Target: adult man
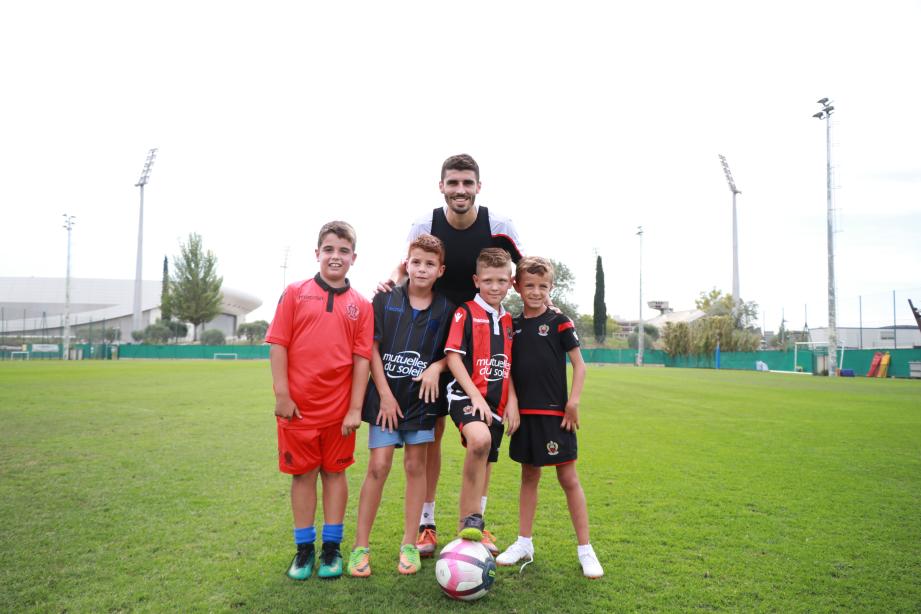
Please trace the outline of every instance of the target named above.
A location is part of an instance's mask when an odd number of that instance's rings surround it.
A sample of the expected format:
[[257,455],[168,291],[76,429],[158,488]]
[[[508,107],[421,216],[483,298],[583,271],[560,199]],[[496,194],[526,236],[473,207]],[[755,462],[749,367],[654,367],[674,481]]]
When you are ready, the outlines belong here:
[[[473,280],[478,254],[485,247],[499,247],[509,252],[516,264],[523,254],[517,231],[510,219],[496,214],[474,203],[481,188],[478,163],[466,153],[448,157],[442,165],[439,189],[444,196],[446,206],[435,208],[431,213],[417,219],[411,227],[407,241],[411,242],[425,232],[440,238],[445,245],[445,274],[435,283],[435,288],[457,306],[469,301],[478,293]],[[436,440],[428,445],[426,468],[427,486],[417,545],[422,556],[433,556],[437,542],[434,514],[434,501],[441,465],[441,441],[444,429],[447,404],[441,398],[443,410],[436,423]],[[378,290],[386,291],[406,280],[405,266],[402,261],[391,274],[390,278],[378,286]],[[451,375],[446,373],[440,389],[443,394]],[[481,504],[485,511],[486,496]]]

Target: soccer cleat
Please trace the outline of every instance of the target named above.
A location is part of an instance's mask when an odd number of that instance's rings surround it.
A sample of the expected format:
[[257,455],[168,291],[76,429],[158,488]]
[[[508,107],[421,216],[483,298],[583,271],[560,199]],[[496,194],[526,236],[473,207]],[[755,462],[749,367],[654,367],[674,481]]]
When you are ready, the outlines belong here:
[[320,556],[320,565],[318,569],[318,577],[326,579],[331,579],[340,577],[343,572],[342,557],[339,548],[339,544],[334,542],[324,542]]
[[579,556],[579,560],[583,571],[583,575],[588,578],[593,579],[601,578],[604,574],[603,568],[593,550]]
[[349,575],[353,577],[367,577],[371,575],[370,558],[369,548],[365,547],[355,547],[350,554],[347,570]]
[[435,525],[421,525],[419,529],[419,534],[416,543],[420,556],[425,557],[430,557],[434,555],[437,545],[437,534]]
[[298,546],[298,550],[286,573],[289,578],[300,581],[306,580],[312,575],[315,559],[315,548],[313,543],[308,544],[302,544]]
[[512,544],[496,558],[496,563],[500,566],[511,566],[516,564],[527,558],[533,561],[534,549],[529,549],[517,541]]
[[480,541],[487,549],[494,556],[499,553],[499,550],[495,543],[495,539],[493,535],[487,530],[483,530],[482,533],[483,537]]
[[459,534],[460,538],[471,541],[479,541],[483,540],[483,532],[485,524],[481,514],[473,513],[464,518],[462,522],[462,528]]
[[417,573],[421,567],[421,563],[419,550],[415,546],[410,544],[401,546],[399,559],[398,572],[404,575],[409,575]]

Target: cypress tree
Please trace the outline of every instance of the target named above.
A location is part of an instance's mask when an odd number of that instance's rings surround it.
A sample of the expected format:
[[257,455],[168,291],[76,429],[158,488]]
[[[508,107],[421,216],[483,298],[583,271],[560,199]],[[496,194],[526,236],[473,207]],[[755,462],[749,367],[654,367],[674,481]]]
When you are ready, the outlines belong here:
[[161,292],[161,303],[160,307],[161,311],[161,319],[167,321],[171,320],[172,312],[170,301],[170,283],[168,267],[168,260],[167,256],[164,256],[163,263],[162,285]]
[[606,306],[604,300],[605,293],[604,282],[604,275],[601,258],[599,254],[596,261],[596,285],[594,299],[594,319],[593,319],[595,339],[600,344],[604,343],[606,336],[606,329],[607,317]]

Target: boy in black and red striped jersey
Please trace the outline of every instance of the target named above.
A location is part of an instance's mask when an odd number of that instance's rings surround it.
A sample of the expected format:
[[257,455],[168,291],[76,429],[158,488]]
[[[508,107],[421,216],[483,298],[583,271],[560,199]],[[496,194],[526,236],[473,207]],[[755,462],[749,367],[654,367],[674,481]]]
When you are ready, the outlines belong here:
[[485,248],[478,255],[474,281],[479,292],[473,299],[461,305],[454,313],[445,349],[447,365],[455,379],[449,384],[447,394],[449,413],[461,432],[462,442],[466,448],[460,497],[461,538],[483,542],[492,551],[495,546],[490,535],[485,534],[482,503],[488,484],[491,464],[497,461],[504,423],[510,436],[518,429],[519,418],[515,393],[509,379],[513,328],[511,317],[501,305],[511,285],[511,257],[507,251],[497,248]]
[[[521,422],[519,430],[511,437],[510,456],[522,466],[519,517],[519,539],[496,558],[499,565],[513,565],[526,558],[533,560],[532,530],[542,466],[555,466],[558,479],[566,495],[568,506],[578,541],[578,555],[585,577],[600,578],[604,573],[590,543],[586,498],[576,470],[577,448],[576,431],[579,426],[578,406],[586,372],[573,322],[566,316],[547,307],[554,279],[554,267],[547,259],[536,257],[525,257],[518,264],[514,284],[523,301],[523,313],[514,319],[515,340],[512,355],[512,379],[517,392]],[[567,354],[573,367],[572,393],[567,395],[566,358]]]

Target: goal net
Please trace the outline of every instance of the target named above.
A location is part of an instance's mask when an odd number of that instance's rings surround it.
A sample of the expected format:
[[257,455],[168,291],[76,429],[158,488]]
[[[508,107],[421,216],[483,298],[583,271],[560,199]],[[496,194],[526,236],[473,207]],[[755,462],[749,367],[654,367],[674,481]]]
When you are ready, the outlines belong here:
[[14,351],[10,353],[10,360],[30,360],[30,353],[27,351]]

